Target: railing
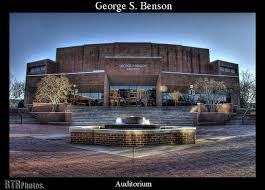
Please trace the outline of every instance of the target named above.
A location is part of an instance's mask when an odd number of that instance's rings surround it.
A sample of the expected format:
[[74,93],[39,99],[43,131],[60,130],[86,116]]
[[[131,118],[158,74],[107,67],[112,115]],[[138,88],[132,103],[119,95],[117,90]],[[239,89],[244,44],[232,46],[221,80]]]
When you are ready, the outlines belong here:
[[28,108],[10,108],[9,110],[9,114],[12,115],[16,115],[20,117],[20,124],[24,123],[23,122],[23,115],[24,113],[28,113]]
[[245,116],[246,117],[248,112],[252,111],[256,111],[256,108],[247,107],[247,108],[242,117],[242,124],[244,121]]
[[24,123],[23,122],[23,114],[21,113],[14,113],[10,112],[12,113],[8,113],[12,115],[16,115],[20,116],[20,124]]

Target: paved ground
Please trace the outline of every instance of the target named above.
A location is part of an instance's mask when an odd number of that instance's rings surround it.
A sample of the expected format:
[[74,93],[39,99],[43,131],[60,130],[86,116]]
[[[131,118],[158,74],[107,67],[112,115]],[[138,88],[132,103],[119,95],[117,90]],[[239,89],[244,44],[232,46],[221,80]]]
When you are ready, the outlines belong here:
[[234,125],[228,126],[205,126],[197,128],[197,143],[193,145],[163,146],[157,147],[135,148],[133,153],[133,148],[123,148],[99,146],[81,145],[73,145],[69,143],[68,126],[39,125],[29,125],[10,124],[10,176],[27,177],[47,176],[50,177],[56,176],[60,177],[64,176],[69,177],[169,177],[232,177],[245,176],[256,177],[256,146],[255,125],[238,126]]

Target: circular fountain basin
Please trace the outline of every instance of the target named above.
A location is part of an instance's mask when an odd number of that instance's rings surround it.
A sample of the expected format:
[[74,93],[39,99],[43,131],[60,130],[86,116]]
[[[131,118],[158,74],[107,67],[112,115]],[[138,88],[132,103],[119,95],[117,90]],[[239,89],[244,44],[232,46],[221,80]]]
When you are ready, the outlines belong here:
[[124,129],[118,128],[104,128],[104,126],[73,126],[69,128],[71,143],[76,144],[87,144],[102,145],[125,146],[131,147],[134,146],[161,145],[188,144],[195,144],[196,138],[196,127],[189,127],[167,126],[161,126],[160,128],[150,129],[136,129],[122,128]]
[[115,124],[110,124],[102,126],[74,126],[69,128],[70,133],[71,137],[71,143],[82,144],[110,145],[123,146],[136,146],[157,145],[188,144],[195,144],[196,136],[196,128],[194,127],[163,126],[160,126],[160,124],[151,124],[149,120],[144,117],[134,116],[125,116],[117,118]]

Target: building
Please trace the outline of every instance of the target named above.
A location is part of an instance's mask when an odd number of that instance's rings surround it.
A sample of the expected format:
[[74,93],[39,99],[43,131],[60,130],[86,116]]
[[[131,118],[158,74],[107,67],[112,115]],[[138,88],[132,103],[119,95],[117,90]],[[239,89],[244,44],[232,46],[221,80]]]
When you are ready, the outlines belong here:
[[209,49],[190,47],[179,45],[148,43],[123,43],[116,43],[94,44],[60,48],[56,49],[56,62],[48,59],[27,63],[25,103],[30,105],[33,101],[37,82],[43,77],[47,75],[59,75],[63,74],[67,76],[78,92],[79,97],[88,97],[90,101],[89,105],[97,105],[112,106],[135,105],[144,104],[152,106],[172,105],[172,99],[170,93],[177,90],[184,94],[181,98],[183,104],[190,102],[195,102],[201,96],[191,89],[194,82],[200,78],[209,78],[217,80],[224,81],[230,92],[223,96],[223,102],[231,102],[237,106],[239,103],[239,73],[238,64],[218,60],[211,62],[209,60]]

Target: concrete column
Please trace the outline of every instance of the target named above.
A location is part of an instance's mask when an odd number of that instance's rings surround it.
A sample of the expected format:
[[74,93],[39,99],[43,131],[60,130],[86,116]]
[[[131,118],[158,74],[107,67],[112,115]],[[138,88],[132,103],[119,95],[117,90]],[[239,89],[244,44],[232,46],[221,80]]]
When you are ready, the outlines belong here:
[[161,75],[159,75],[158,78],[156,88],[156,106],[162,106],[162,100],[160,88],[161,86]]
[[109,83],[108,79],[107,74],[105,74],[104,85],[104,106],[109,106],[109,86],[110,88]]
[[29,85],[28,82],[28,78],[26,75],[26,79],[25,84],[26,82],[25,87],[24,100],[24,105],[30,104],[29,103],[29,94],[28,90],[29,92],[28,85]]
[[238,89],[233,89],[233,93],[231,93],[231,101],[233,104],[234,105],[238,105],[240,108],[240,93]]
[[240,82],[238,77],[236,80],[231,82],[231,83],[226,84],[226,86],[232,88],[231,97],[231,101],[233,104],[234,105],[238,105],[240,108]]

